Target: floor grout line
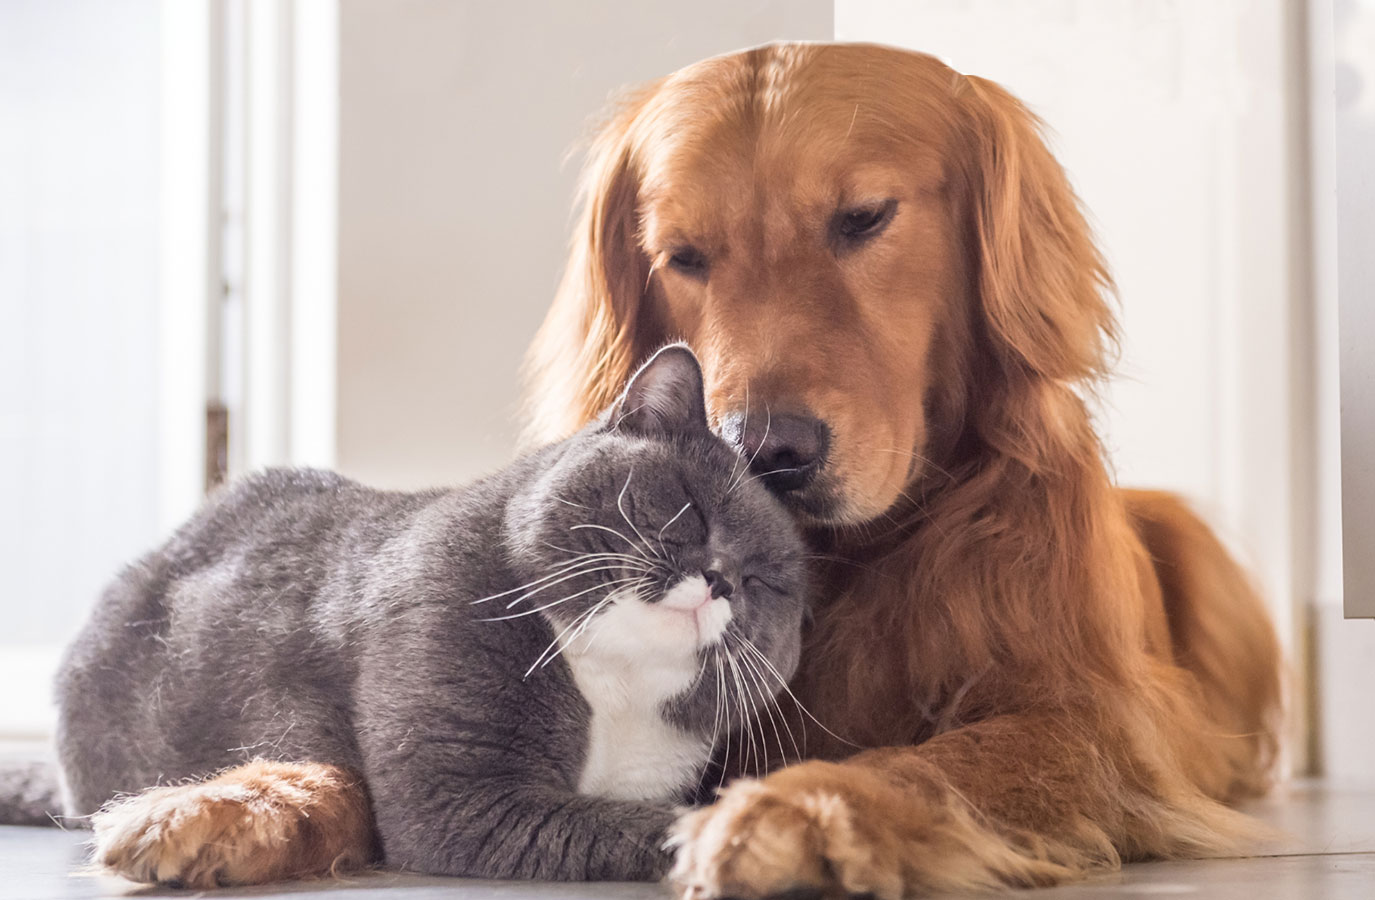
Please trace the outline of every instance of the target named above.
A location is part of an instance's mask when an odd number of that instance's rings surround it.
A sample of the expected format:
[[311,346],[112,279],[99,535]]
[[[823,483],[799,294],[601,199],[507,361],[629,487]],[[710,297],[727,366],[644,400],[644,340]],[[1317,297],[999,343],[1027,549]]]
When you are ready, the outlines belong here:
[[1258,859],[1268,859],[1337,856],[1375,856],[1375,850],[1350,850],[1348,851],[1302,851],[1234,856],[1220,856],[1198,857],[1170,860],[1159,860],[1165,862],[1194,861],[1240,861]]

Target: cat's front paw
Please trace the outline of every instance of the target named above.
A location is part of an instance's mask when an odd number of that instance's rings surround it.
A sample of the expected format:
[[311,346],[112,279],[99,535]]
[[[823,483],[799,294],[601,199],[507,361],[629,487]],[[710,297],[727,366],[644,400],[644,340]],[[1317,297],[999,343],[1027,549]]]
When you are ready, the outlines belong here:
[[372,859],[372,835],[366,797],[359,786],[333,767],[256,761],[228,771],[203,783],[156,788],[110,803],[94,816],[95,861],[129,880],[179,885],[190,888],[253,884],[328,873],[364,866]]
[[677,847],[677,858],[669,878],[688,900],[714,898],[827,897],[869,895],[886,900],[896,900],[904,894],[899,857],[873,830],[861,827],[853,802],[830,786],[799,790],[798,766],[789,771],[791,785],[779,785],[772,780],[741,780],[724,789],[715,804],[687,814],[674,826],[670,843]]

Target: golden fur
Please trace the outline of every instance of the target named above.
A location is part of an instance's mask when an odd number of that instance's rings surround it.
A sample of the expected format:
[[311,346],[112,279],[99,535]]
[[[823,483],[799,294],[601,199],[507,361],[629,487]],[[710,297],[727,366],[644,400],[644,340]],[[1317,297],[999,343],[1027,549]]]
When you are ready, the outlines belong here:
[[94,816],[95,862],[133,881],[172,883],[195,889],[253,884],[332,873],[366,866],[375,858],[370,806],[360,780],[334,767],[314,764],[287,764],[256,760],[199,783],[157,788],[111,803]]
[[[1225,802],[1266,789],[1274,758],[1280,701],[1279,650],[1261,602],[1211,532],[1173,496],[1116,489],[1083,398],[1105,372],[1115,337],[1108,276],[1066,177],[1041,140],[1038,121],[1004,89],[924,56],[876,46],[780,44],[708,60],[639,90],[623,103],[593,143],[567,274],[530,357],[533,438],[555,438],[582,424],[610,401],[634,366],[663,341],[685,338],[702,356],[712,414],[807,411],[829,424],[833,439],[819,505],[798,504],[821,556],[823,589],[793,691],[834,732],[871,750],[860,754],[813,726],[806,737],[809,761],[727,787],[719,801],[679,824],[676,878],[690,896],[758,897],[794,887],[898,897],[931,889],[1054,883],[1130,859],[1208,854],[1255,833]],[[838,213],[892,198],[898,205],[886,229],[859,247],[838,249],[826,230]],[[672,261],[685,247],[705,261],[702,272],[683,271]]]
[[[1265,790],[1276,751],[1280,684],[1277,642],[1254,590],[1209,530],[1175,497],[1115,488],[1083,398],[1105,371],[1114,336],[1108,277],[1072,191],[1026,108],[994,83],[956,73],[930,57],[871,46],[780,44],[704,61],[630,95],[594,142],[566,277],[531,354],[532,438],[566,435],[610,403],[635,365],[666,340],[687,339],[702,356],[712,416],[808,411],[831,426],[830,456],[813,498],[797,507],[816,544],[821,590],[793,691],[833,735],[785,704],[787,731],[802,738],[796,753],[774,722],[771,774],[733,781],[715,804],[687,815],[676,828],[676,881],[687,896],[755,898],[793,889],[894,899],[932,890],[1052,884],[1132,859],[1217,853],[1256,832],[1224,803]],[[112,808],[97,821],[98,860],[138,880],[250,883],[365,864],[375,854],[364,786],[333,769],[257,763],[201,785],[159,789]],[[891,199],[897,211],[876,238],[841,248],[832,237],[836,213]],[[687,246],[709,265],[687,273],[670,261]]]

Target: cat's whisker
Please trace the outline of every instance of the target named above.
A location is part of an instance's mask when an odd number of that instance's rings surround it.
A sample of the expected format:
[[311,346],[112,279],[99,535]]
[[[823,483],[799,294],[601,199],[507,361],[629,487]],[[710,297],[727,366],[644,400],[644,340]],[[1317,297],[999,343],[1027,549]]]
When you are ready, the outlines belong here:
[[669,560],[670,556],[662,541],[656,538],[653,545],[658,548],[658,552],[655,555],[658,560]]
[[704,654],[702,654],[701,664],[691,683],[685,690],[685,692],[690,692],[700,684],[706,671],[709,658]]
[[741,674],[741,682],[745,689],[745,697],[750,713],[750,722],[749,727],[752,734],[758,728],[758,751],[755,764],[756,774],[759,778],[768,772],[768,754],[767,735],[760,712],[757,694],[751,687],[743,656],[738,656],[737,661]]
[[[787,765],[786,749],[783,744],[780,730],[773,709],[777,704],[775,693],[769,690],[767,681],[759,670],[758,663],[747,656],[741,656],[740,661],[746,672],[750,677],[764,710],[768,717],[778,746],[779,755],[783,763]],[[763,724],[761,720],[761,739],[763,735]],[[780,717],[783,712],[779,709]],[[730,634],[729,629],[726,634]],[[767,751],[765,755],[767,761]]]
[[[769,698],[773,708],[777,711],[778,719],[782,723],[784,731],[788,734],[790,744],[793,750],[795,762],[801,762],[804,756],[803,752],[793,731],[786,715],[778,699],[779,691],[769,691]],[[784,764],[789,763],[780,736],[779,741],[780,751]],[[768,691],[768,684],[762,669],[757,669],[765,690]]]
[[[576,618],[558,633],[552,641],[541,653],[521,677],[524,681],[537,667],[542,668],[546,666],[561,654],[579,635],[581,631],[597,612],[614,599],[614,592],[607,596]],[[567,643],[562,643],[562,638],[574,629],[578,629]],[[551,656],[549,652],[557,648]]]
[[735,684],[734,696],[739,709],[742,724],[744,728],[744,739],[741,745],[742,749],[741,762],[743,771],[748,773],[750,764],[754,765],[755,775],[759,776],[758,752],[755,741],[753,717],[747,709],[748,696],[745,691],[736,658],[727,647],[726,657],[731,669],[732,679]]
[[[799,709],[804,708],[784,683],[783,691],[774,695],[774,703],[783,719],[786,728],[799,760],[805,757],[805,750],[807,743],[806,720],[799,720],[801,731],[801,747],[798,747],[798,742],[788,722],[788,716],[783,712],[781,704],[778,699],[785,690],[795,706]],[[773,681],[780,681],[777,670],[770,666],[766,672]],[[741,649],[747,652],[751,651],[757,654],[757,648],[752,646],[746,647],[742,642]],[[737,636],[741,641],[746,640],[741,636]]]
[[795,472],[801,471],[799,467],[785,467],[760,473],[747,475],[743,480],[746,481],[757,481],[769,475],[775,474]]
[[[651,581],[646,577],[642,576],[637,579],[634,579],[630,585],[615,592],[606,599],[614,599],[617,593],[630,592],[635,602],[647,602],[639,592],[645,588]],[[604,624],[592,634],[583,648],[584,652],[590,649],[605,628]]]
[[759,743],[755,741],[755,729],[760,722],[756,718],[755,699],[749,691],[738,655],[732,655],[731,660],[731,667],[736,675],[736,689],[740,699],[740,715],[745,719],[745,733],[749,740],[749,758],[745,771],[749,771],[748,765],[752,765],[756,778],[760,777],[759,752]]
[[[730,706],[723,657],[718,648],[718,672],[722,689],[722,709],[725,727],[725,748],[722,758],[722,765],[717,787],[723,786],[728,769],[732,744],[732,735],[733,731],[730,714]],[[725,655],[729,655],[728,649]]]
[[664,531],[680,518],[692,505],[692,501],[689,501],[659,529],[656,538],[661,557],[671,561],[675,569],[681,569],[676,559],[667,549],[662,540]]
[[[794,762],[802,761],[804,754],[792,729],[785,713],[778,699],[778,692],[770,692],[769,696],[773,707],[777,710],[779,720],[781,720],[783,727],[789,738],[789,742],[794,752]],[[783,758],[784,765],[789,764],[780,738],[780,754]],[[764,676],[761,670],[760,674],[761,680]],[[764,686],[767,690],[767,680]]]
[[569,530],[593,529],[607,532],[616,536],[627,543],[644,561],[652,564],[656,562],[645,554],[641,547],[628,537],[616,529],[603,525],[592,523],[585,523],[571,526]]
[[[723,698],[722,693],[722,677],[719,648],[712,647],[712,656],[704,656],[704,661],[714,660],[716,664],[715,668],[716,676],[716,691],[714,703],[713,730],[711,739],[708,745],[709,748],[717,748],[720,731]],[[713,760],[713,754],[709,751],[703,766],[698,775],[697,782],[699,786],[704,780]]]
[[[571,571],[565,570],[557,574],[561,576],[528,591],[507,603],[505,608],[510,609],[532,596],[575,578],[605,571],[617,571],[627,568],[623,563],[615,562],[609,565],[601,565],[594,562]],[[474,605],[485,601],[474,601]]]
[[[758,708],[767,717],[769,728],[766,732],[764,715],[759,717],[761,740],[765,748],[765,770],[766,774],[779,764],[787,764],[787,750],[784,744],[778,720],[781,716],[781,709],[776,717],[774,710],[776,704],[768,684],[748,657],[742,655],[741,660],[757,686]],[[774,742],[777,748],[777,757],[768,752],[768,731],[772,731]]]
[[542,539],[538,542],[547,547],[564,553],[571,554],[575,557],[589,555],[609,555],[623,556],[630,559],[639,559],[628,554],[621,554],[614,551],[599,551],[591,552],[562,546],[554,544],[546,540]]
[[[743,735],[740,731],[739,724],[735,724],[735,714],[738,710],[738,701],[732,690],[732,684],[731,653],[729,648],[722,645],[723,681],[725,689],[725,696],[727,716],[727,734],[728,748],[725,758],[728,762],[731,758],[729,747],[732,737],[739,737],[741,746],[735,747],[735,760],[742,758]],[[736,765],[736,771],[743,771],[743,765]]]
[[[610,565],[597,566],[589,569],[582,569],[527,593],[509,602],[505,608],[510,610],[527,598],[556,585],[573,579],[603,572],[623,573],[626,567],[620,563],[615,563]],[[636,576],[624,575],[624,577],[642,577]]]
[[664,532],[670,526],[692,506],[692,502],[688,501],[683,507],[660,528],[657,535],[661,539]]
[[[765,668],[764,671],[770,676],[772,680],[780,684],[780,694],[786,694],[798,709],[819,726],[825,729],[824,725],[817,720],[796,697],[791,690],[786,681],[771,662],[750,639],[742,634],[732,634],[740,643],[740,647],[754,659],[762,663]],[[840,740],[845,740],[837,735],[827,729],[828,733]]]
[[743,451],[743,446],[744,436],[747,430],[750,407],[749,396],[749,383],[747,379],[744,387],[745,399],[745,411],[740,434],[741,442],[735,463],[733,463],[731,472],[727,481],[728,485],[735,480],[738,465],[740,461],[744,459],[745,455]]
[[[626,481],[617,497],[617,508],[625,522],[639,539],[645,548],[653,552],[650,543],[631,520],[627,514],[624,507],[624,497],[627,492],[633,477],[633,467],[631,467],[628,472]],[[662,554],[657,555],[661,558]]]
[[655,572],[671,573],[671,569],[666,565],[664,561],[656,557],[652,558],[641,553],[637,556],[624,555],[626,568],[634,568],[648,576]]
[[[599,551],[584,555],[592,557],[623,560],[628,565],[633,565],[647,571],[656,567],[658,563],[645,557],[642,553],[632,554],[613,551]],[[573,526],[579,528],[584,526]]]
[[[771,410],[766,402],[766,428],[762,438],[741,474],[728,487],[726,492],[727,496],[734,491],[742,482],[743,478],[748,474],[754,462],[766,443],[771,427]],[[742,442],[745,434],[742,430]]]
[[513,588],[476,599],[470,602],[474,605],[480,604],[526,590],[532,587],[555,578],[580,565],[586,565],[586,561],[577,561],[560,567],[555,571]]
[[786,681],[763,653],[746,637],[739,635],[744,645],[757,659],[761,661],[779,682],[783,690],[797,707],[799,711],[830,736],[852,748],[860,750],[867,749],[838,735],[818,719],[796,696],[788,685]]
[[546,611],[569,601],[609,586],[635,580],[632,578],[623,578],[590,587],[547,604],[535,608],[504,616],[485,618],[476,621],[493,622],[504,621],[527,616]]
[[[760,759],[761,776],[770,770],[770,758],[764,719],[760,714],[761,710],[768,714],[772,723],[772,711],[768,702],[769,698],[766,692],[761,692],[751,670],[750,659],[741,655],[738,659],[741,666],[742,678],[750,688],[749,692],[752,720],[757,723],[759,731]],[[781,736],[777,735],[776,723],[773,724],[781,754]]]
[[569,639],[568,645],[571,646],[579,640],[595,619],[595,613],[609,603],[615,601],[620,592],[619,590],[611,593],[594,607],[593,614],[586,617],[578,629]]
[[643,556],[607,550],[603,551],[583,551],[559,546],[546,541],[540,541],[546,546],[573,555],[574,559],[562,561],[557,565],[564,565],[583,557],[612,558],[624,559],[642,564],[646,562]]
[[[545,575],[519,586],[472,601],[474,605],[483,603],[525,590],[541,583],[565,574],[579,567],[594,562],[602,562],[604,556],[620,557],[619,555],[585,554],[583,557],[560,564],[555,571]],[[633,562],[643,564],[637,559],[626,557]]]
[[[753,730],[754,722],[746,709],[744,692],[741,682],[737,656],[726,647],[726,656],[730,669],[731,678],[735,688],[733,695],[741,720],[742,730],[739,757],[741,774],[749,774],[751,764],[756,757]],[[757,763],[755,767],[757,773]]]

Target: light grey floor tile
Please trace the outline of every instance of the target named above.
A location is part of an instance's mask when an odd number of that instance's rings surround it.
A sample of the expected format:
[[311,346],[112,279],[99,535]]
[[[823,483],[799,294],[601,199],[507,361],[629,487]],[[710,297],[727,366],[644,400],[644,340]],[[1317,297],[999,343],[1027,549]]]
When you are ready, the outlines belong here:
[[[1265,799],[1245,805],[1244,810],[1287,832],[1289,838],[1281,843],[1280,852],[1322,853],[1359,852],[1375,853],[1375,785],[1333,785],[1318,781],[1298,781],[1278,787]],[[1370,897],[1375,900],[1375,889]]]
[[[1375,788],[1299,782],[1280,788],[1273,796],[1251,806],[1250,811],[1288,833],[1287,837],[1261,857],[1134,864],[1117,873],[1074,885],[1022,894],[1032,900],[1076,900],[1194,896],[1216,900],[1375,900]],[[188,898],[202,895],[217,900],[254,898],[322,900],[331,894],[343,900],[565,900],[665,900],[669,893],[658,885],[505,883],[419,877],[387,873],[360,875],[341,880],[195,893],[136,886],[122,880],[84,871],[86,833],[53,829],[0,827],[0,900],[89,900],[136,897]]]

